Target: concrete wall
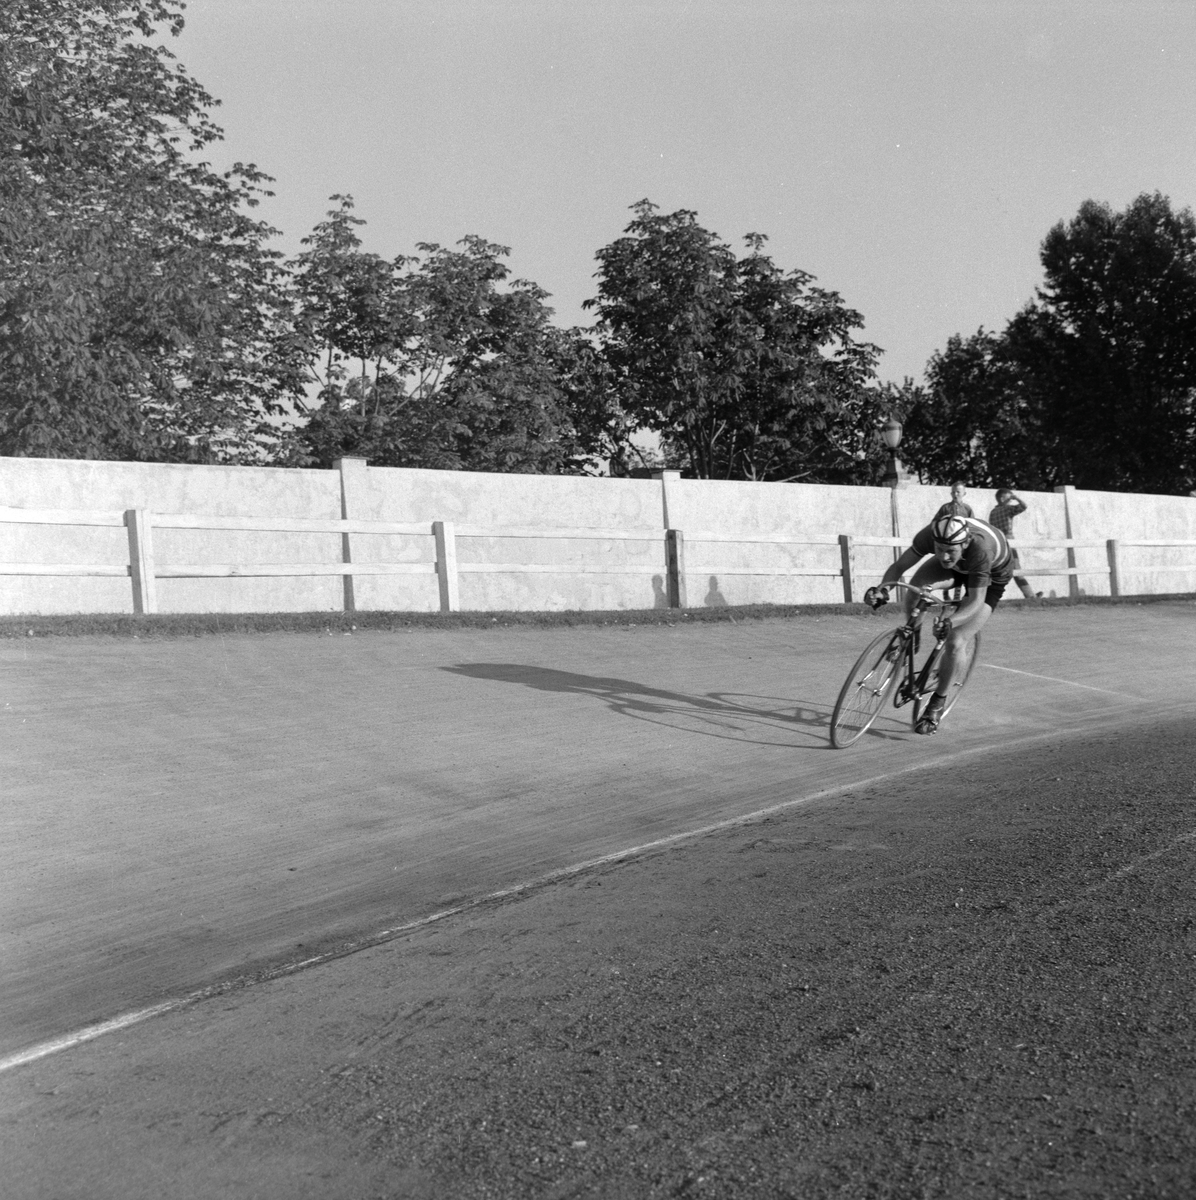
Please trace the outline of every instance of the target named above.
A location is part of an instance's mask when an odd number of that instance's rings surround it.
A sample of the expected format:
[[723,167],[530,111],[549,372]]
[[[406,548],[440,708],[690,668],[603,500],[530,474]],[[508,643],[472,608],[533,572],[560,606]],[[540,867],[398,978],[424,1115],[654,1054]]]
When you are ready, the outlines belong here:
[[[730,544],[709,539],[711,534],[790,539],[809,534],[887,537],[896,531],[908,541],[947,497],[946,489],[908,485],[897,489],[681,480],[632,480],[369,468],[347,464],[344,513],[354,519],[420,524],[428,532],[410,536],[353,534],[353,562],[431,562],[435,557],[430,524],[540,529],[571,527],[641,532],[645,541],[459,536],[459,563],[526,563],[560,569],[529,574],[460,572],[461,609],[631,609],[666,605],[663,532],[668,526],[684,531],[688,605],[841,602],[838,545]],[[213,516],[336,519],[342,517],[342,474],[334,471],[0,458],[0,507],[120,511],[131,509]],[[1020,540],[1062,539],[1070,535],[1103,544],[1075,551],[1081,591],[1094,595],[1110,591],[1103,539],[1196,539],[1196,499],[1072,491],[1068,493],[1020,493],[1030,508],[1014,525]],[[160,612],[322,611],[343,608],[343,582],[336,576],[157,580]],[[340,563],[340,534],[155,529],[153,550],[157,564]],[[128,564],[129,552],[125,529],[0,523],[0,562]],[[133,606],[129,579],[0,576],[0,613],[130,612]],[[1122,593],[1196,591],[1196,549],[1126,548],[1122,552]],[[356,577],[357,608],[431,612],[440,606],[437,579],[425,574]],[[1021,558],[1036,590],[1065,597],[1068,585],[1066,549],[1025,549]],[[857,595],[882,573],[894,550],[885,546],[856,548]],[[749,567],[824,569],[827,577],[738,574]],[[993,492],[976,489],[966,497],[983,518],[995,502]],[[1142,567],[1161,564],[1188,568],[1152,575]]]
[[[371,467],[365,474],[365,486],[350,515],[356,519],[426,523],[441,519],[462,526],[525,528],[591,528],[642,532],[653,540],[639,542],[460,536],[457,547],[459,563],[523,563],[561,566],[561,573],[504,574],[460,572],[460,609],[468,611],[650,608],[663,597],[663,511],[659,481],[532,475],[512,475]],[[426,577],[374,577],[357,580],[358,608],[409,611],[435,610],[439,605],[436,580]],[[400,561],[434,558],[430,538],[355,537],[354,561]],[[643,575],[568,573],[570,565],[593,567],[607,564],[614,568],[643,567]]]
[[[702,533],[786,539],[818,534],[891,537],[891,494],[888,488],[685,480],[666,482],[669,523],[685,533],[688,602],[691,606],[758,603],[833,603],[843,601],[842,581],[837,578],[727,574],[727,568],[771,568],[804,567],[838,572],[841,560],[838,545],[733,544],[703,540]],[[882,547],[860,548],[856,551],[856,566],[862,577],[879,576],[892,558],[892,551]]]
[[[1073,534],[1076,538],[1107,537],[1126,541],[1178,539],[1196,540],[1196,499],[1187,497],[1075,491],[1069,497]],[[1120,548],[1121,593],[1126,595],[1165,592],[1196,592],[1196,547],[1127,547]],[[1100,547],[1076,550],[1077,567],[1092,573],[1080,575],[1080,587],[1089,594],[1109,594],[1106,552]],[[1169,568],[1154,572],[1143,569],[1152,566]]]
[[[334,471],[238,467],[210,467],[79,460],[0,458],[0,506],[40,509],[122,510],[141,507],[156,512],[250,517],[268,515],[334,519],[341,516],[339,477]],[[157,585],[161,612],[315,611],[341,607],[342,585],[338,578],[241,578],[237,579],[160,579]],[[339,561],[340,535],[220,532],[161,529],[154,534],[157,561],[178,563]],[[42,563],[128,563],[128,540],[124,529],[0,524],[0,561]],[[0,611],[7,613],[132,612],[130,582],[120,579],[0,576]]]

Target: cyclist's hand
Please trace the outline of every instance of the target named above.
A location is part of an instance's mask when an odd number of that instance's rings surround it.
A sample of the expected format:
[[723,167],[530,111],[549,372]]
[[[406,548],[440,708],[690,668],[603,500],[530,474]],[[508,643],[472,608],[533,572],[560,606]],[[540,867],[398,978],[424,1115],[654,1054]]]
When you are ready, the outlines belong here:
[[936,638],[945,639],[949,637],[953,628],[952,619],[948,616],[944,615],[935,622],[934,631]]
[[865,593],[863,599],[865,604],[869,605],[874,611],[888,603],[890,598],[888,589],[882,586],[869,588]]

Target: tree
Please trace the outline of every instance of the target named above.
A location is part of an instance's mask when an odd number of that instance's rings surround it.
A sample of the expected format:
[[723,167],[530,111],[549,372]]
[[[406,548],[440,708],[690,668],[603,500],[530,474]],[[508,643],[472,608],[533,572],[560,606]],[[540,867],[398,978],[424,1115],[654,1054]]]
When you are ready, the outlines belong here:
[[181,0],[10,0],[0,10],[0,454],[186,461],[258,461],[277,438],[277,420],[301,385],[287,324],[288,308],[279,256],[266,245],[274,231],[248,215],[269,180],[250,164],[219,175],[198,157],[222,136],[209,111],[215,102],[162,45],[151,44],[161,25],[174,36],[182,30]]
[[890,388],[891,408],[905,421],[901,454],[910,468],[929,481],[943,484],[962,478],[976,486],[997,488],[1015,483],[1023,488],[1045,490],[1066,479],[1059,466],[1059,449],[1041,425],[1042,404],[1023,360],[1032,357],[1046,357],[1030,342],[1035,328],[997,334],[981,329],[972,337],[951,336],[945,349],[932,357],[926,368],[924,388],[907,379],[901,388]]
[[1053,351],[1045,364],[1025,363],[1025,369],[1035,370],[1049,398],[1048,425],[1057,438],[1066,440],[1071,481],[1084,488],[1188,493],[1196,484],[1196,221],[1188,208],[1174,212],[1167,197],[1141,194],[1121,214],[1106,205],[1087,200],[1071,222],[1057,224],[1044,239],[1041,256],[1046,278],[1037,302],[1009,332],[1013,340],[1032,334]]
[[955,337],[928,364],[925,389],[906,392],[907,459],[937,483],[959,476],[995,487],[1015,481],[1032,488],[1070,482],[1083,488],[1188,494],[1196,484],[1196,223],[1189,210],[1174,211],[1167,197],[1141,194],[1120,214],[1107,205],[1087,200],[1069,223],[1059,222],[1048,233],[1040,248],[1045,280],[1034,298],[998,335],[982,331],[972,338]]
[[798,270],[783,272],[763,251],[764,235],[746,235],[748,251],[741,259],[687,209],[660,215],[657,206],[645,199],[632,206],[635,215],[622,237],[599,251],[598,296],[585,302],[598,313],[597,328],[627,411],[642,427],[658,432],[670,460],[697,477],[850,482],[870,479],[878,472],[875,431],[881,415],[881,392],[873,386],[877,347],[853,339],[863,320],[834,293],[814,286],[813,276]]
[[303,243],[308,247],[294,263],[300,320],[319,400],[301,434],[310,461],[325,465],[344,453],[363,456],[380,465],[538,473],[584,470],[594,458],[615,452],[623,424],[601,361],[581,332],[553,327],[544,289],[526,280],[509,281],[508,249],[469,235],[454,249],[421,242],[418,256],[389,260],[362,251],[351,197],[334,196],[339,204]]

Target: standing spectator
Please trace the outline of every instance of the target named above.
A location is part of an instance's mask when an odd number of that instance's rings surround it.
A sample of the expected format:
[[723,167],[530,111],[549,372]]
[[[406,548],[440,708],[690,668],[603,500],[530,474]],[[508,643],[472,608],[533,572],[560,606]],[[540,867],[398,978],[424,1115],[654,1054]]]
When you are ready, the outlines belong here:
[[937,511],[934,518],[936,520],[944,516],[954,516],[971,518],[975,516],[973,509],[963,499],[966,493],[966,484],[962,481],[955,481],[951,486],[951,500],[943,504]]
[[[989,523],[1009,537],[1013,537],[1012,528],[1014,517],[1026,511],[1027,505],[1007,487],[996,491],[997,504],[990,512]],[[1014,572],[1014,581],[1026,599],[1041,598],[1042,592],[1035,593],[1021,571],[1021,566],[1017,550],[1013,548],[1011,564]]]

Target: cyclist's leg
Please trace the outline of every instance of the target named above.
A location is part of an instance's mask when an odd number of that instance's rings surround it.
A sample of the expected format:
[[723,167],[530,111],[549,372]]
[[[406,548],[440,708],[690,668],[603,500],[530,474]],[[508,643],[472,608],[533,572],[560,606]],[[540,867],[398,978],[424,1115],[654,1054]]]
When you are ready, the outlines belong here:
[[936,692],[946,695],[960,670],[966,667],[968,646],[992,616],[993,608],[986,602],[975,614],[960,624],[953,624],[952,631],[945,644],[940,662]]
[[992,581],[986,591],[984,603],[976,613],[961,623],[953,623],[952,632],[944,647],[936,693],[946,694],[960,673],[966,669],[968,647],[987,622],[999,604],[1010,577]]

